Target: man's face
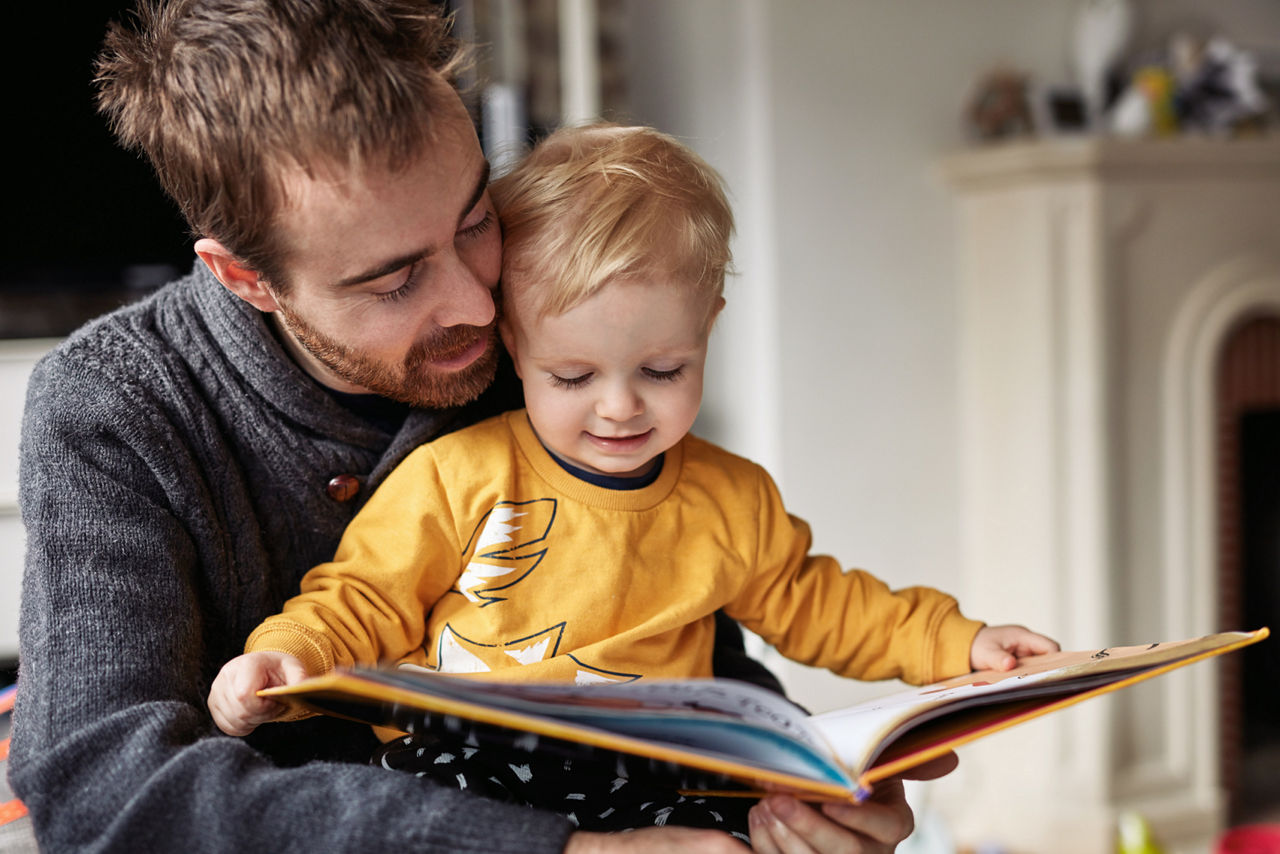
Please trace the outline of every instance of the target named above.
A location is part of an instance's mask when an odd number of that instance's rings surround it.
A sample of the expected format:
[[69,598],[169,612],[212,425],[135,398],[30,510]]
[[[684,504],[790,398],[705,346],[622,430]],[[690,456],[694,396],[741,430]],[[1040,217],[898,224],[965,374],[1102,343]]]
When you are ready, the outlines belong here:
[[275,315],[285,334],[285,343],[307,372],[332,389],[354,393],[370,392],[424,407],[458,406],[475,398],[492,382],[499,355],[493,294],[501,266],[500,227],[486,188],[488,169],[470,121],[460,102],[450,91],[451,109],[437,123],[434,142],[423,158],[403,171],[306,175],[301,169],[286,175],[287,204],[278,218],[289,257],[285,265],[288,287],[271,291],[281,309]]
[[710,322],[705,299],[656,277],[632,282],[609,284],[583,302],[559,315],[540,315],[518,297],[509,299],[502,332],[522,382],[529,419],[541,442],[559,458],[590,472],[633,477],[650,471],[657,456],[677,443],[690,430],[700,407]]

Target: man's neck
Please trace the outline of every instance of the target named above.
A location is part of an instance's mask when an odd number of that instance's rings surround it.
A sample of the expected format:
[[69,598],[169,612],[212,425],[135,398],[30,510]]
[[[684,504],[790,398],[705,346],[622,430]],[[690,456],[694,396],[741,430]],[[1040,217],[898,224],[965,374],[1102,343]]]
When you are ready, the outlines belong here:
[[386,432],[394,434],[400,429],[409,413],[411,405],[370,393],[348,393],[335,390],[320,384],[332,398],[357,415],[379,427]]
[[285,322],[282,312],[269,312],[268,323],[288,354],[301,369],[328,391],[349,395],[370,394],[368,390],[344,380],[334,373],[301,344]]

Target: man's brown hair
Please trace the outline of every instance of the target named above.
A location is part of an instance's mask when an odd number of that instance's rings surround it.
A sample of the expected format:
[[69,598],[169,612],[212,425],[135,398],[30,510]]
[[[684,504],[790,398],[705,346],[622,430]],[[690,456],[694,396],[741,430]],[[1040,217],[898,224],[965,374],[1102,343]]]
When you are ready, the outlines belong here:
[[284,252],[272,224],[284,198],[282,179],[286,168],[298,167],[311,175],[331,169],[402,168],[425,152],[440,105],[441,77],[452,85],[467,56],[460,42],[451,35],[451,19],[434,3],[416,0],[143,0],[129,25],[112,24],[97,62],[98,104],[122,145],[146,153],[167,193],[177,202],[194,236],[212,236],[249,267],[282,288]]

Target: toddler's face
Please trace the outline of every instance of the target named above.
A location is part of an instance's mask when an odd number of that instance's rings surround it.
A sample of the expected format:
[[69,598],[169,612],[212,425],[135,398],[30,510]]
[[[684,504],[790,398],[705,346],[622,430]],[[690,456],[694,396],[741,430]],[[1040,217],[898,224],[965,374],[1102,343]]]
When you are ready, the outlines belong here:
[[561,459],[591,472],[636,477],[648,471],[657,456],[678,442],[691,428],[700,406],[710,321],[704,300],[660,280],[608,284],[586,301],[558,316],[537,317],[518,300],[508,300],[502,333],[523,383],[529,419],[542,442]]

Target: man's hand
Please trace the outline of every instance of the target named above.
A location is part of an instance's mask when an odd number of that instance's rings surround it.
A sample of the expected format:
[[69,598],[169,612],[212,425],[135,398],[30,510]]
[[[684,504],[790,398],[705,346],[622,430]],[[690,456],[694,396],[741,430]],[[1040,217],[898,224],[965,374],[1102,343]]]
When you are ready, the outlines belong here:
[[979,630],[971,647],[970,664],[974,671],[986,670],[1006,671],[1015,668],[1019,657],[1057,652],[1060,648],[1056,641],[1017,625],[986,626]]
[[760,854],[888,854],[914,830],[914,817],[905,797],[902,779],[933,779],[951,772],[959,762],[953,752],[904,773],[901,778],[894,778],[878,783],[871,797],[861,804],[824,804],[818,809],[788,796],[776,795],[762,800],[750,813],[752,849]]
[[277,719],[286,708],[282,703],[256,695],[260,689],[296,683],[308,677],[303,662],[294,656],[282,652],[262,651],[238,656],[225,664],[212,684],[208,700],[208,706],[215,723],[223,732],[233,736],[246,736],[259,725]]
[[677,852],[688,852],[694,854],[747,854],[748,848],[729,834],[718,830],[704,830],[676,827],[652,827],[625,833],[601,833],[577,832],[571,834],[563,854],[673,854]]

